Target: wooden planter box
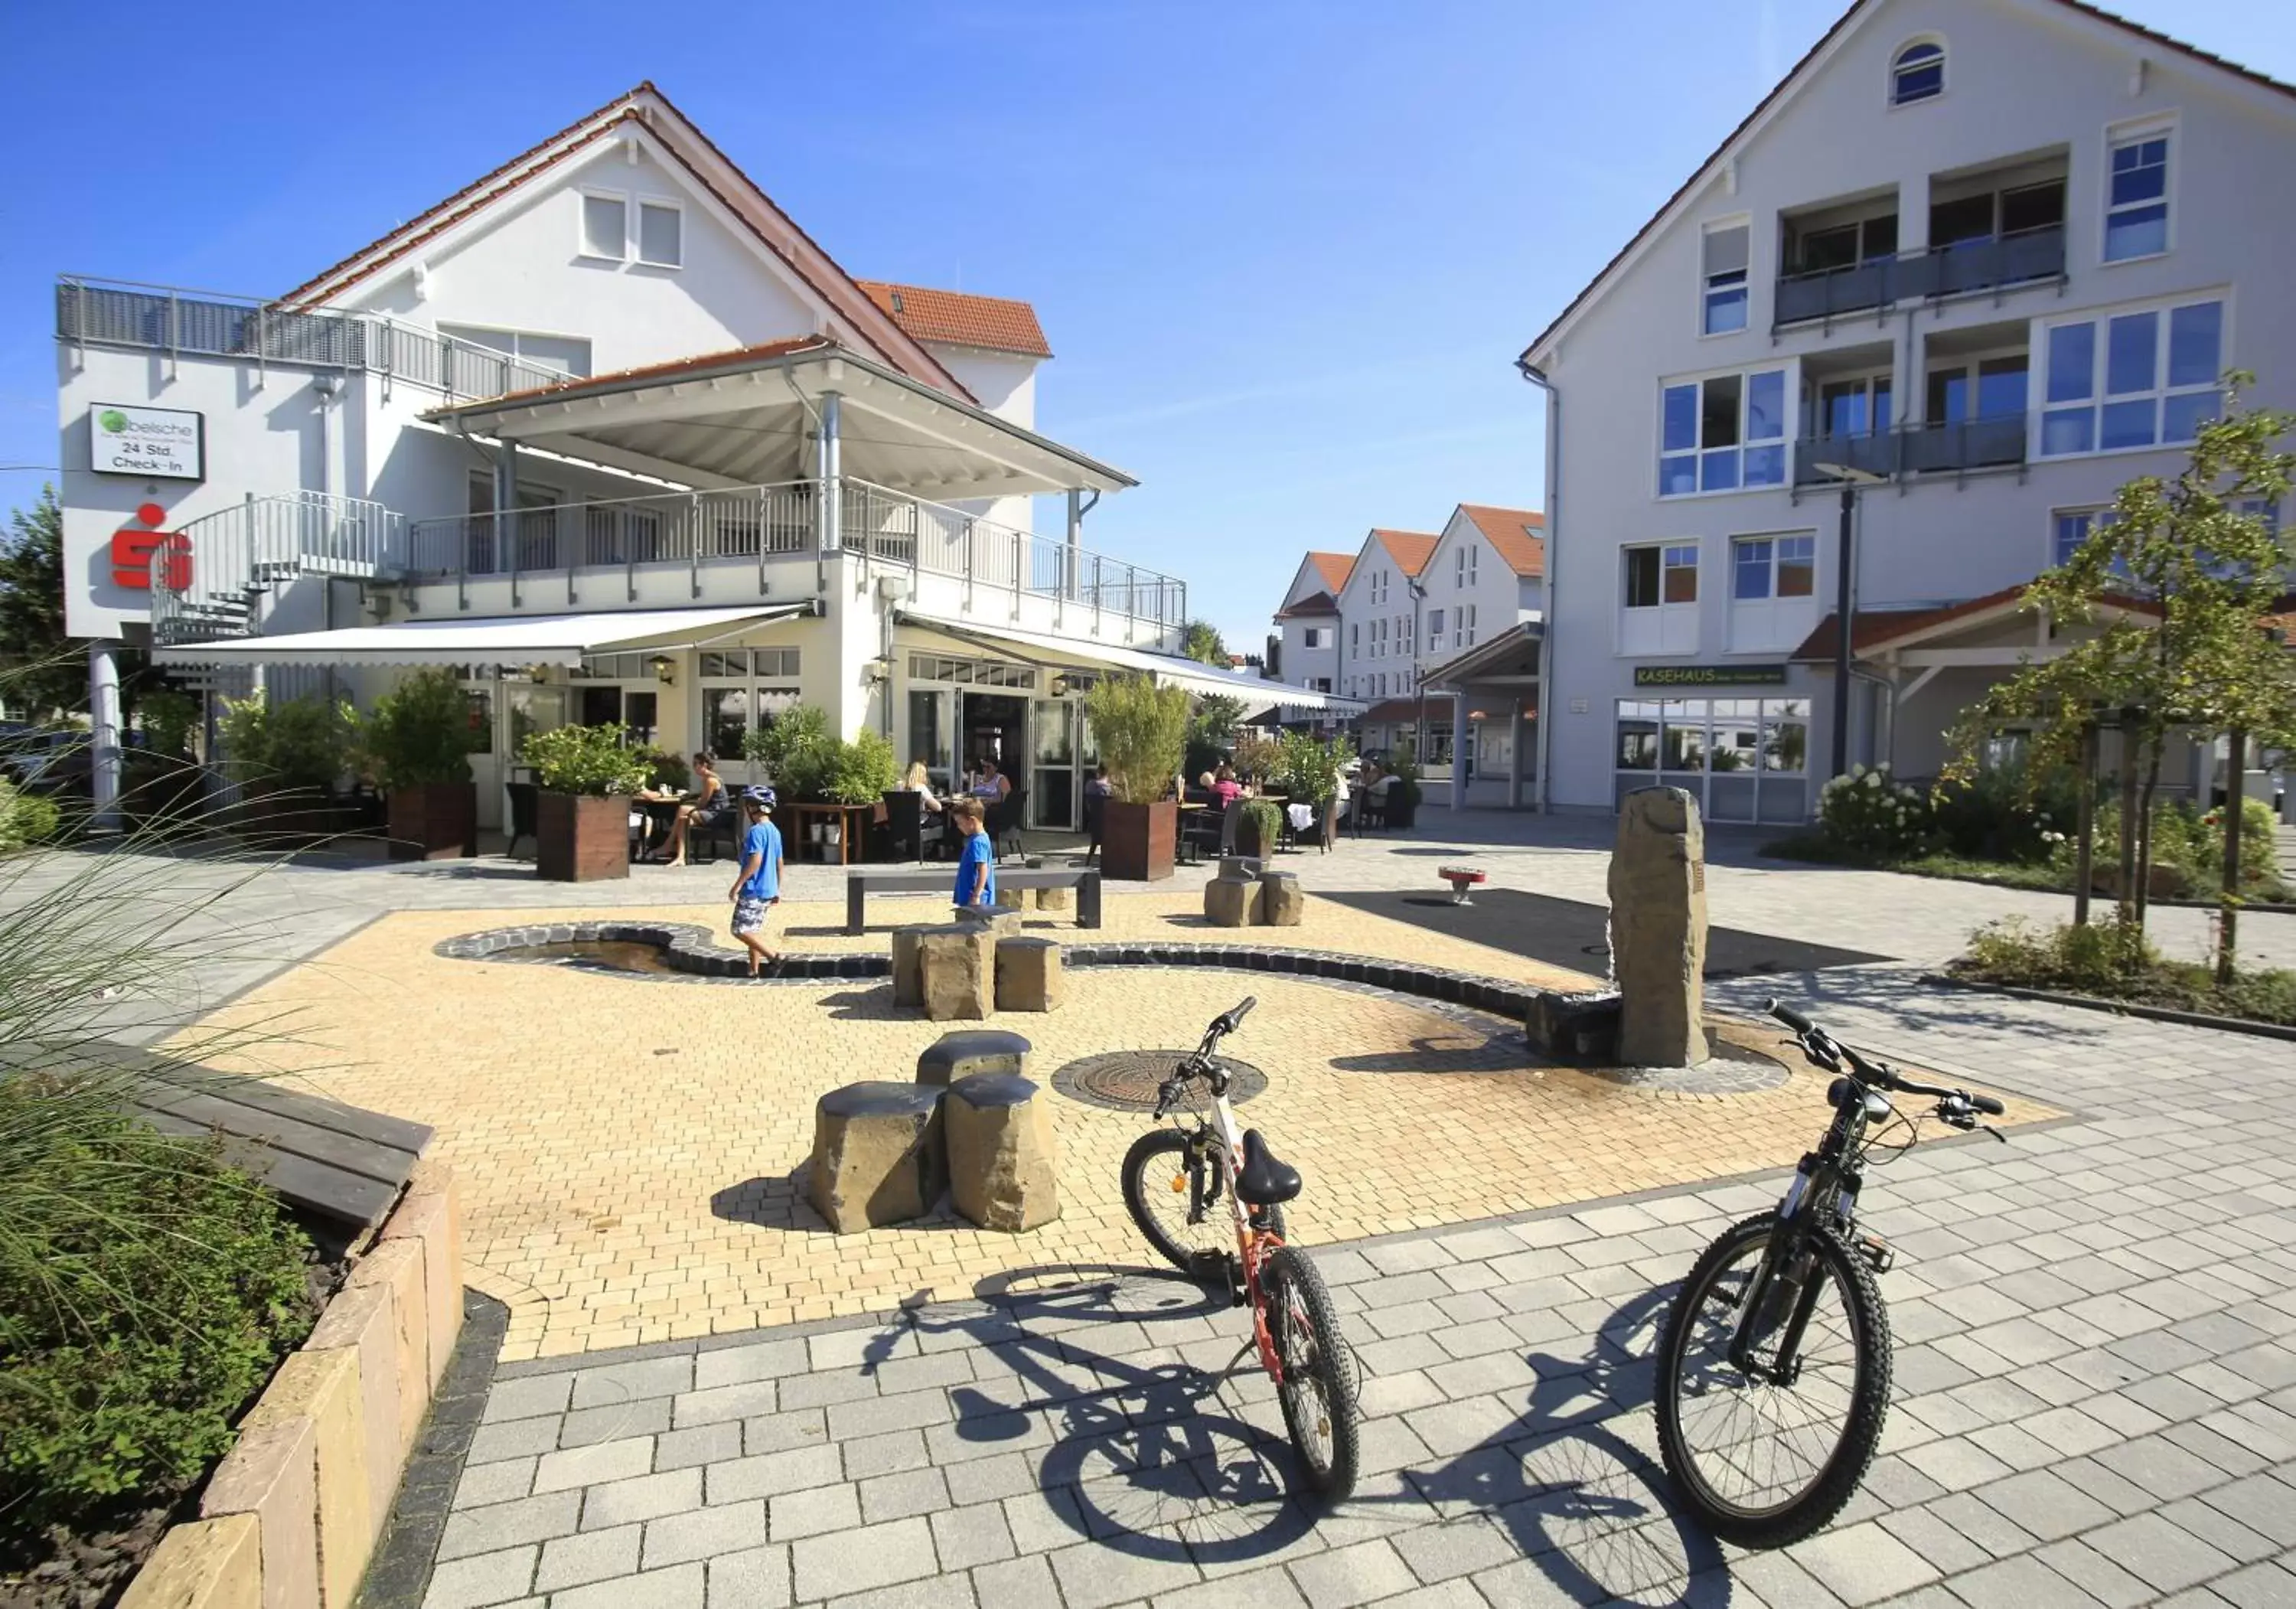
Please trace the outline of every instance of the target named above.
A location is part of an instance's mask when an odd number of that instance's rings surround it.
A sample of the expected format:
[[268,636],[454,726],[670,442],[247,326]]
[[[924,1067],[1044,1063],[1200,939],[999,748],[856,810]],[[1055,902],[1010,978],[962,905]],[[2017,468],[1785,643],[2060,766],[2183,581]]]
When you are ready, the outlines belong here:
[[474,782],[425,784],[393,789],[389,800],[390,853],[394,860],[421,860],[474,857],[477,853],[477,789]]
[[574,795],[545,792],[538,796],[536,873],[544,880],[575,882],[627,878],[630,800],[619,796]]
[[1146,805],[1122,804],[1111,798],[1103,807],[1102,870],[1107,878],[1137,881],[1168,880],[1174,870],[1178,810],[1176,801],[1166,800]]

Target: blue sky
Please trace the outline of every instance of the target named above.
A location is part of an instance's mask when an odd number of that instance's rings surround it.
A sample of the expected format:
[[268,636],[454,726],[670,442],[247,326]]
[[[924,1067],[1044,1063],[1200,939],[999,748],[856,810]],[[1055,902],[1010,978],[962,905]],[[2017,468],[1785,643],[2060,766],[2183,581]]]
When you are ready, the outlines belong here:
[[[1141,478],[1092,515],[1088,543],[1189,579],[1194,605],[1240,650],[1258,648],[1280,591],[1306,547],[1353,549],[1371,525],[1433,528],[1458,500],[1538,505],[1542,439],[1535,396],[1511,360],[1833,20],[1840,0],[1554,0],[1198,4],[1065,0],[791,6],[398,4],[386,14],[280,4],[225,4],[131,45],[116,11],[17,1],[0,8],[0,85],[20,130],[0,211],[0,464],[56,461],[52,279],[70,271],[254,294],[283,291],[641,78],[652,78],[852,273],[1030,299],[1058,356],[1041,374],[1039,426]],[[2127,14],[2285,79],[2296,80],[2296,6],[2286,0],[2125,0]],[[0,504],[29,501],[38,477],[0,473]]]

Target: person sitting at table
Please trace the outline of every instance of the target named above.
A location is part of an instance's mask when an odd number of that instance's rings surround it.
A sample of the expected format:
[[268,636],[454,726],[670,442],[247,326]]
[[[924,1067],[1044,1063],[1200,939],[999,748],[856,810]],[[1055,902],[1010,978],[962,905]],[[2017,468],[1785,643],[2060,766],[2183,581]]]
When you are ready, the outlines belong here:
[[924,759],[916,759],[910,765],[898,791],[918,793],[922,797],[921,808],[927,815],[941,813],[945,808],[942,802],[934,793],[931,784],[929,769]]
[[1009,779],[1003,776],[994,760],[984,757],[980,763],[980,775],[970,791],[971,796],[982,801],[985,806],[992,807],[1003,803],[1010,794],[1011,785]]
[[[692,755],[693,776],[699,791],[691,801],[679,804],[672,824],[668,846],[669,866],[681,867],[686,864],[686,845],[690,826],[697,822],[706,829],[733,825],[736,813],[724,783],[716,770],[716,756],[706,749]],[[673,793],[659,796],[664,799],[677,797]]]
[[1223,809],[1241,797],[1244,791],[1237,780],[1232,766],[1223,764],[1218,768],[1209,787],[1214,803]]

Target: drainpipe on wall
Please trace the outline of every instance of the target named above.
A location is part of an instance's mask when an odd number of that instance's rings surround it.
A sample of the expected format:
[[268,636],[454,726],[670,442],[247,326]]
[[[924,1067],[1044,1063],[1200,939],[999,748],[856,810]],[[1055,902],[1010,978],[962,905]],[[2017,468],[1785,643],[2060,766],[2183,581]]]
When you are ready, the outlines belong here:
[[1542,580],[1541,636],[1537,710],[1536,808],[1542,815],[1550,809],[1550,766],[1553,718],[1556,708],[1553,683],[1555,635],[1560,614],[1556,605],[1559,570],[1557,556],[1560,528],[1559,390],[1528,359],[1518,359],[1517,366],[1526,381],[1542,390],[1546,406],[1545,463],[1545,571]]

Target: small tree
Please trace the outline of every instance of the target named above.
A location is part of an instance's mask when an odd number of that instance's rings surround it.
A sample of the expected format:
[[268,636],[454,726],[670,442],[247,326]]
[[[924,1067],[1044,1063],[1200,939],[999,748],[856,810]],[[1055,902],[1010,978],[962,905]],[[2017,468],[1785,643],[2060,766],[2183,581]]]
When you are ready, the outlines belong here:
[[397,789],[470,782],[472,775],[468,759],[472,735],[472,703],[454,669],[435,666],[418,671],[377,699],[366,726],[364,745],[383,788]]
[[1190,659],[1225,669],[1230,666],[1230,658],[1220,633],[1208,622],[1198,620],[1188,621],[1182,629],[1182,653]]
[[227,770],[234,781],[266,784],[289,790],[324,790],[332,786],[347,770],[360,730],[357,712],[349,703],[308,695],[274,704],[260,694],[243,700],[227,701],[222,722]]
[[[2023,603],[2058,626],[2095,626],[2051,659],[2029,662],[1993,689],[1956,731],[1949,776],[1968,777],[1987,735],[2008,723],[2031,730],[2033,770],[2081,763],[2084,731],[2100,709],[2122,710],[2123,763],[2142,786],[2133,819],[2139,826],[2150,818],[2166,743],[2178,730],[2210,735],[2237,728],[2281,739],[2296,730],[2296,664],[2266,622],[2284,586],[2287,557],[2271,524],[2246,505],[2274,505],[2288,492],[2296,459],[2276,445],[2296,425],[2296,414],[2238,407],[2239,392],[2252,378],[2238,372],[2227,376],[2226,414],[2201,429],[2185,467],[2172,479],[2142,476],[2121,487],[2109,517],[2097,520],[2081,547],[2028,587]],[[2145,855],[2141,841],[2125,858],[2120,896],[2125,915],[2141,926],[2144,914]]]
[[87,708],[87,666],[66,637],[62,511],[53,485],[45,485],[32,509],[13,511],[5,535],[0,537],[0,662],[10,666],[9,694],[29,708],[36,720]]
[[521,760],[535,769],[540,787],[548,792],[594,796],[631,794],[645,785],[650,774],[642,751],[628,744],[627,729],[619,726],[586,727],[573,724],[529,735],[521,747]]
[[1176,686],[1158,686],[1149,677],[1113,675],[1099,678],[1086,694],[1086,710],[1116,800],[1133,805],[1154,803],[1177,775],[1184,758],[1189,701],[1186,691]]

